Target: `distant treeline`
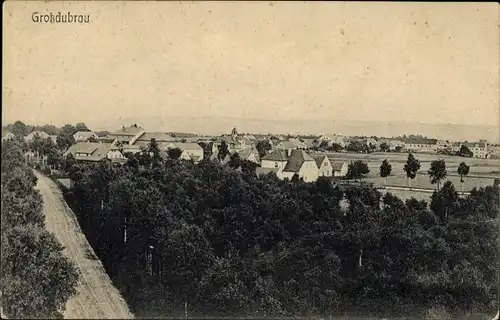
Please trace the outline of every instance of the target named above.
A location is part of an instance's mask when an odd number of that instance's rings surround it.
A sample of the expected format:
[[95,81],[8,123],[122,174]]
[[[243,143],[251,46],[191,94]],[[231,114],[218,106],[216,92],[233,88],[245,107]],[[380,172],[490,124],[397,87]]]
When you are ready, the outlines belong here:
[[76,291],[78,275],[74,265],[62,254],[63,248],[52,233],[47,232],[45,228],[45,219],[42,209],[42,199],[38,191],[34,189],[37,180],[31,169],[25,163],[20,143],[15,140],[9,140],[2,143],[1,182],[1,286],[3,311],[8,318],[61,318],[67,301]]
[[428,203],[412,199],[405,202],[390,194],[383,196],[373,188],[355,187],[345,190],[345,196],[322,177],[315,183],[281,180],[272,174],[259,178],[249,171],[241,171],[206,160],[196,165],[190,162],[163,159],[156,154],[144,153],[140,161],[129,161],[124,167],[110,164],[71,164],[69,171],[75,187],[65,195],[76,212],[87,237],[134,312],[139,316],[180,316],[187,310],[189,316],[205,315],[291,316],[326,315],[353,310],[384,314],[404,314],[441,305],[451,311],[494,310],[496,301],[497,241],[498,237],[499,185],[473,190],[467,198],[461,199],[450,182],[446,182]]

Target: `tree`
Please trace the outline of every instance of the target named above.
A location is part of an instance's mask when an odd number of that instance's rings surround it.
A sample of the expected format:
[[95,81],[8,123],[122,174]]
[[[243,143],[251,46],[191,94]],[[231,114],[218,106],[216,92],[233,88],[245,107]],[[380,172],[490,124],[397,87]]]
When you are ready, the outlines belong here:
[[86,125],[85,123],[81,122],[80,122],[75,125],[75,129],[78,131],[91,131]]
[[231,167],[235,169],[238,169],[241,165],[241,160],[239,154],[236,152],[230,156],[229,165]]
[[213,153],[213,142],[205,143],[207,142],[199,142],[200,147],[202,147],[203,151],[203,158],[204,160],[208,160],[212,157]]
[[257,166],[258,166],[257,163],[254,162],[249,160],[243,159],[241,162],[241,168],[243,173],[248,174],[255,174]]
[[350,163],[348,167],[348,171],[346,177],[348,179],[355,179],[364,178],[362,177],[370,172],[368,165],[364,162],[360,160],[356,160],[356,161]]
[[392,165],[389,163],[387,159],[385,159],[382,163],[380,167],[380,175],[385,181],[385,185],[387,185],[387,178],[391,173],[392,169]]
[[79,130],[76,127],[70,124],[66,124],[66,125],[62,127],[61,131],[62,131],[61,133],[67,136],[72,136]]
[[459,175],[461,179],[460,178],[461,186],[461,190],[463,193],[464,189],[463,187],[464,181],[464,177],[465,177],[469,174],[470,168],[465,162],[461,162],[458,167],[457,172]]
[[25,124],[24,123],[20,121],[17,121],[13,124],[11,132],[18,137],[22,137],[26,135],[26,132],[27,128]]
[[167,150],[167,154],[169,157],[170,158],[174,160],[178,160],[181,156],[182,154],[182,150],[179,148],[170,148]]
[[396,146],[395,149],[396,152],[401,152],[402,150],[402,146]]
[[99,141],[93,136],[91,136],[88,140],[88,142],[92,143],[96,143]]
[[324,140],[323,139],[319,145],[319,149],[324,150],[325,150],[329,147],[328,142],[329,141]]
[[440,159],[441,160],[436,160],[431,162],[430,170],[428,172],[431,184],[437,184],[437,190],[439,190],[440,182],[441,181],[445,179],[447,175],[446,165],[444,160]]
[[62,133],[57,136],[56,141],[57,147],[61,150],[65,150],[75,143],[74,136],[67,133]]
[[409,183],[410,188],[411,186],[411,181],[415,178],[417,173],[421,166],[419,160],[414,157],[412,153],[408,153],[408,157],[403,169],[406,173]]
[[148,151],[151,155],[152,153],[152,163],[154,164],[158,164],[161,160],[160,151],[158,143],[157,143],[155,138],[152,138],[148,146]]
[[68,299],[76,293],[76,286],[78,282],[78,274],[76,268],[63,253],[63,248],[54,235],[45,230],[42,208],[42,196],[34,189],[36,182],[36,177],[22,158],[21,147],[17,141],[2,143],[1,220],[1,257],[2,307],[8,318],[62,318],[61,310],[63,312]]
[[225,160],[229,153],[229,149],[227,144],[225,140],[223,140],[219,146],[218,149],[218,159],[221,161]]
[[382,142],[380,145],[380,150],[384,152],[388,152],[390,150],[390,146],[385,142]]
[[57,151],[54,147],[53,150],[52,148],[48,154],[47,161],[48,166],[49,165],[52,166],[53,169],[59,169],[60,166],[62,162],[62,157],[58,150]]
[[459,156],[466,157],[471,157],[473,156],[473,152],[465,145],[462,145],[458,153]]
[[336,143],[331,143],[333,144],[329,147],[327,148],[335,152],[339,152],[339,151],[343,150],[343,148],[340,144]]
[[272,150],[272,147],[269,141],[267,140],[259,140],[256,145],[256,148],[260,157],[261,157],[265,156],[268,152],[268,151]]

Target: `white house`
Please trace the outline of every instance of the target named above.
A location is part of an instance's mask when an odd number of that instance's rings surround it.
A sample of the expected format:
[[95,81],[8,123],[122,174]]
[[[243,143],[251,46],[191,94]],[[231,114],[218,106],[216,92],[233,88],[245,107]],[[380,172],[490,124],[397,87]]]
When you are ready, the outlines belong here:
[[282,150],[276,150],[261,158],[261,167],[270,169],[272,168],[276,169],[280,171],[284,169],[288,160],[288,155],[286,151]]
[[473,157],[478,158],[489,158],[490,155],[488,149],[488,144],[485,142],[475,142],[471,143],[467,143],[465,144],[468,148],[473,154]]
[[432,143],[420,141],[421,142],[406,142],[404,146],[405,151],[421,153],[437,153],[438,147],[437,143]]
[[319,175],[318,167],[315,160],[308,154],[302,150],[293,150],[290,155],[289,159],[282,172],[282,177],[290,179],[296,174],[306,182],[312,182],[317,180]]
[[87,141],[92,138],[95,139],[99,138],[98,137],[94,132],[88,131],[79,131],[75,133],[74,133],[73,137],[75,140],[75,142],[83,142]]
[[332,163],[333,172],[333,176],[336,177],[344,177],[347,175],[348,169],[348,163],[346,162],[336,162]]
[[313,157],[317,165],[319,172],[319,176],[322,176],[329,177],[333,176],[333,168],[331,163],[328,157],[325,155],[317,156],[319,155],[315,155],[311,156]]
[[318,177],[319,173],[318,167],[315,160],[308,154],[304,151],[295,149],[290,152],[287,150],[276,150],[262,157],[261,162],[261,167],[264,169],[271,169],[275,170],[277,176],[281,179],[287,178],[290,179],[296,174],[305,181],[308,182],[316,181]]
[[168,146],[167,150],[169,148],[177,148],[181,150],[182,152],[180,158],[180,159],[185,160],[193,160],[194,162],[198,162],[203,160],[204,154],[203,148],[198,144],[196,143],[172,143]]

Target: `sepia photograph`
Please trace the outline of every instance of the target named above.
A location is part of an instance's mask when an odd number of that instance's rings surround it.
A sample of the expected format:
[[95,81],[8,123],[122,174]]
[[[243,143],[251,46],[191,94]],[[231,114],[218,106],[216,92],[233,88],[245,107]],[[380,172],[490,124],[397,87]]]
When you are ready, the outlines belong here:
[[390,320],[500,320],[500,5],[494,2],[132,1],[7,1],[3,2],[1,189],[1,265],[0,310],[2,319],[274,319],[341,320],[356,319]]

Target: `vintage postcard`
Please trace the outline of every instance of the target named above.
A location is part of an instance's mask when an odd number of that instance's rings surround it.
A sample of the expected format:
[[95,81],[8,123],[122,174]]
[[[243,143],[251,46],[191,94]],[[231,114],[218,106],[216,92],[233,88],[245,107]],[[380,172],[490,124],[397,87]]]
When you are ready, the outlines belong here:
[[1,237],[1,318],[129,319],[134,318],[203,319],[499,319],[500,201],[500,11],[498,3],[223,1],[6,1],[3,5]]

